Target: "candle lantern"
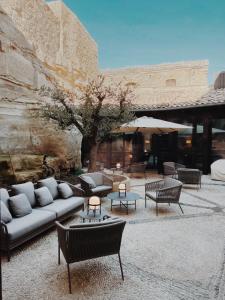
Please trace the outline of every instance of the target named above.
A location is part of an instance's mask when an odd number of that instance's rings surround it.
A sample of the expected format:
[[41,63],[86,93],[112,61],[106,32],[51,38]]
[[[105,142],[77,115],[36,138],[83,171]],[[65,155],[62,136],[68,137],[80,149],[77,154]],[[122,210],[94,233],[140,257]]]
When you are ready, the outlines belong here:
[[121,168],[121,164],[119,163],[116,164],[116,169],[120,169]]
[[119,197],[126,197],[126,184],[122,183],[120,183],[118,187],[119,193]]
[[88,201],[87,214],[89,214],[89,211],[93,211],[94,216],[96,215],[96,211],[100,210],[99,211],[101,215],[101,201],[99,197],[97,196],[93,196],[91,197],[90,197]]

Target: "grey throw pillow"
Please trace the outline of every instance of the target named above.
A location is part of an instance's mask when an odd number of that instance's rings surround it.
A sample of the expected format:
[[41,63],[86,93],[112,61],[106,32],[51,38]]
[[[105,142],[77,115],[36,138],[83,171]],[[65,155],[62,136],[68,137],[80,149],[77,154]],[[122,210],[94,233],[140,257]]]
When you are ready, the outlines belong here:
[[38,185],[41,187],[47,187],[49,190],[54,200],[55,199],[58,197],[58,184],[54,177],[50,177],[39,181],[38,180]]
[[66,199],[72,196],[73,196],[73,192],[69,185],[66,183],[61,183],[58,185],[58,189],[60,196],[64,199]]
[[96,187],[96,183],[94,181],[91,177],[86,175],[82,175],[81,178],[86,182],[89,184],[90,188],[95,188]]
[[3,221],[5,223],[10,223],[8,222],[12,221],[12,216],[8,209],[3,201],[0,201],[0,205],[1,221]]
[[34,186],[32,182],[26,182],[26,183],[14,185],[12,187],[13,190],[16,195],[21,194],[25,194],[30,202],[31,206],[34,207],[36,203],[34,191]]
[[9,195],[7,190],[3,188],[1,188],[0,191],[0,200],[3,201],[7,208],[9,209],[8,201],[9,199]]
[[20,194],[9,198],[9,205],[12,215],[17,218],[22,217],[31,213],[32,213],[32,208],[30,203],[26,195],[24,194]]
[[53,198],[50,192],[47,187],[42,187],[40,188],[35,190],[35,192],[36,200],[39,206],[45,206],[51,203],[53,203]]

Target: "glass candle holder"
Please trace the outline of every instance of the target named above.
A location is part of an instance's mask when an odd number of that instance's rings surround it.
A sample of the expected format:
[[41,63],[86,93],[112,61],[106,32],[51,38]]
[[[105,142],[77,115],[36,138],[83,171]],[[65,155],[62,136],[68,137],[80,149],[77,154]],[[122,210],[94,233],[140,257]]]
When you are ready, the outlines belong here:
[[119,197],[126,196],[126,184],[122,183],[120,183],[118,187],[119,193]]

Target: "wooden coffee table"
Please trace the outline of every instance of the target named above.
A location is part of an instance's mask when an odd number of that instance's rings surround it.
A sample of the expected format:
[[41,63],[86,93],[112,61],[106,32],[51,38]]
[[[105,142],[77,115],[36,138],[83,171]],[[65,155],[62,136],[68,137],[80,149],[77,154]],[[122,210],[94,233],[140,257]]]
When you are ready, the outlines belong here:
[[[119,193],[120,192],[113,192],[109,194],[108,193],[107,197],[110,201],[111,199],[111,212],[113,206],[120,206],[120,208],[125,207],[126,209],[127,214],[128,214],[128,210],[129,206],[134,206],[136,211],[136,201],[142,198],[141,197],[139,194],[131,192],[126,192],[126,196],[125,194],[120,196]],[[118,202],[117,204],[113,204],[113,202]]]

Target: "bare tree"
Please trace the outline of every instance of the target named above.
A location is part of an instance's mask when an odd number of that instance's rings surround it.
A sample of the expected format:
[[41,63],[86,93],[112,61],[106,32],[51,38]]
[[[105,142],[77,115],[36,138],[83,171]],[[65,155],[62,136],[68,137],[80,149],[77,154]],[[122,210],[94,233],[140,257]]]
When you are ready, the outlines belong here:
[[83,136],[88,148],[90,149],[89,171],[94,171],[96,167],[97,152],[99,144],[111,135],[113,130],[122,124],[135,118],[131,110],[133,95],[133,90],[134,86],[130,84],[125,85],[121,83],[113,86],[106,83],[104,76],[100,75],[95,79],[90,81],[81,89],[79,94],[75,94],[58,88],[52,89],[41,88],[40,94],[46,95],[46,91],[50,95],[53,101],[44,105],[42,110],[42,115],[46,118],[56,121],[61,129],[69,129],[73,126],[76,126]]

